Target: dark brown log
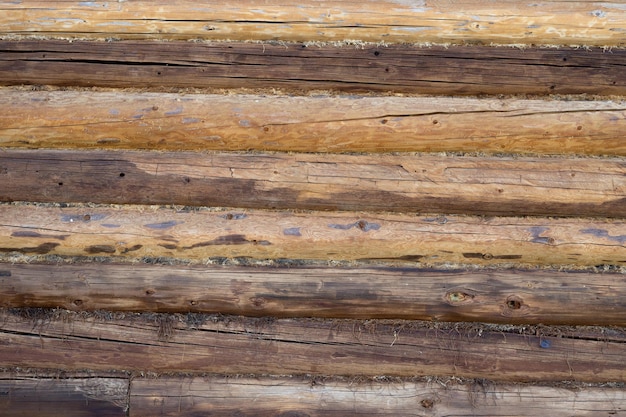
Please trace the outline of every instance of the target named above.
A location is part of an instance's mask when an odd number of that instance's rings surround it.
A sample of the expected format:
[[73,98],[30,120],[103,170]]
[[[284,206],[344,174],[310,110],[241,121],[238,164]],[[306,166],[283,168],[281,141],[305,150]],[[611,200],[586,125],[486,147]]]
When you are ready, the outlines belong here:
[[179,258],[204,263],[215,257],[269,259],[355,260],[378,262],[431,265],[455,263],[485,265],[503,264],[562,265],[626,265],[626,222],[613,220],[523,218],[426,215],[422,216],[366,213],[333,213],[309,212],[305,213],[231,210],[214,211],[189,208],[170,209],[150,207],[41,207],[23,204],[11,205],[0,205],[0,253],[33,256],[43,255],[121,257],[128,259],[155,258]]
[[498,327],[475,324],[453,324],[399,321],[395,322],[294,319],[248,319],[225,316],[203,316],[195,314],[176,316],[120,314],[116,317],[103,311],[89,317],[62,311],[35,310],[4,312],[0,318],[0,366],[53,368],[70,370],[90,368],[94,370],[138,370],[158,372],[204,372],[242,374],[268,374],[361,375],[418,376],[431,375],[482,378],[505,381],[552,381],[573,380],[591,382],[625,381],[626,373],[623,363],[626,347],[622,340],[614,342],[607,332],[598,340],[579,337],[585,333],[577,329],[574,338],[571,331],[547,328],[527,329],[508,326]]
[[216,154],[94,151],[39,151],[5,150],[0,156],[0,201],[79,202],[132,204],[167,204],[278,209],[359,210],[423,213],[433,212],[490,215],[597,216],[606,217],[626,217],[626,163],[624,159],[577,159],[454,157],[436,156],[276,154]]
[[554,417],[617,415],[626,408],[626,394],[623,388],[530,385],[494,383],[489,381],[458,381],[434,378],[430,381],[417,382],[376,379],[372,381],[328,380],[320,378],[270,378],[222,377],[192,378],[164,377],[157,379],[134,379],[131,397],[130,417],[145,417],[168,416],[189,417],[201,415],[255,417],[286,416],[323,416],[327,417],[362,416],[430,416],[437,417],[465,415],[492,417],[497,416],[528,416],[547,415]]
[[44,1],[3,1],[0,17],[1,34],[93,38],[206,39],[333,41],[352,39],[375,42],[433,42],[529,44],[564,44],[609,46],[624,45],[623,29],[626,25],[623,3],[619,1],[549,1],[530,3],[511,0],[488,2],[481,0],[465,0],[456,2],[380,0],[346,1],[341,0],[284,2],[273,0],[210,1],[180,0],[175,3],[166,0],[102,2],[56,0]]
[[47,417],[123,417],[127,415],[129,390],[129,379],[96,377],[88,378],[46,378],[37,376],[23,377],[15,377],[9,374],[0,374],[0,414],[4,417],[30,416]]
[[416,47],[401,45],[385,47],[369,45],[361,47],[311,46],[300,44],[217,43],[213,44],[186,42],[95,42],[46,40],[42,41],[0,41],[0,83],[4,85],[15,84],[39,84],[118,87],[282,88],[288,90],[386,91],[427,94],[626,94],[626,50],[615,50],[609,53],[599,49],[519,49],[507,47]]
[[348,318],[386,318],[503,323],[530,323],[588,325],[626,325],[623,312],[626,308],[626,284],[621,274],[576,273],[545,271],[437,271],[414,268],[340,268],[300,267],[174,266],[95,264],[86,263],[74,265],[0,264],[0,307],[57,307],[78,311],[93,310],[218,313],[254,316]]
[[300,96],[237,94],[184,94],[120,91],[26,91],[26,87],[0,89],[0,101],[12,110],[0,114],[0,146],[28,148],[95,148],[206,151],[240,151],[253,150],[309,152],[459,152],[603,155],[626,156],[623,134],[626,129],[626,103],[617,101],[528,100],[444,97]]

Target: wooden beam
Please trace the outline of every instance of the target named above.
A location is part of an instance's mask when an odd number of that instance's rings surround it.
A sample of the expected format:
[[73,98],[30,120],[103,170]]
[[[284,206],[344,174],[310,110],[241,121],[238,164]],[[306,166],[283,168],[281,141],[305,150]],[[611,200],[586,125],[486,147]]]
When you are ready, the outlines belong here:
[[216,153],[212,154],[114,151],[5,150],[0,156],[0,201],[81,202],[128,204],[167,204],[282,209],[392,211],[417,213],[432,212],[489,215],[528,215],[626,217],[625,159],[566,159],[382,155],[250,154]]
[[127,264],[82,263],[69,265],[15,264],[0,264],[0,306],[12,308],[28,307],[55,308],[82,311],[92,310],[217,313],[254,316],[348,318],[371,319],[376,318],[487,322],[492,323],[530,323],[584,325],[626,325],[623,312],[626,307],[626,285],[621,274],[543,271],[481,270],[427,270],[415,268],[356,267],[344,268],[312,267],[162,266]]
[[22,377],[15,377],[8,373],[0,373],[0,406],[2,416],[12,417],[23,416],[58,417],[80,417],[91,416],[122,417],[127,416],[129,391],[129,380],[122,378],[102,378],[98,377],[82,378],[46,378],[38,376]]
[[129,41],[125,42],[97,42],[50,40],[30,40],[26,41],[0,41],[0,84],[48,84],[66,86],[132,87],[155,88],[174,87],[283,89],[292,91],[335,90],[354,92],[387,92],[460,95],[477,94],[583,94],[626,95],[626,50],[617,49],[609,53],[600,48],[591,50],[567,48],[557,49],[494,47],[443,47],[383,46],[369,45],[358,48],[351,46],[307,46],[303,44],[270,44],[225,42],[215,43]]
[[455,98],[451,97],[291,96],[150,93],[93,91],[26,91],[22,88],[0,88],[0,99],[11,111],[0,114],[0,146],[11,148],[95,148],[205,151],[210,150],[234,151],[257,150],[307,152],[506,152],[528,154],[577,154],[626,156],[622,133],[626,130],[626,103],[613,101],[580,101]]
[[175,2],[134,0],[118,2],[41,1],[24,0],[19,2],[3,1],[1,5],[0,25],[3,34],[95,38],[207,39],[321,41],[340,41],[351,39],[374,42],[428,42],[530,44],[565,44],[611,46],[624,45],[623,29],[626,25],[626,15],[620,1],[600,2],[592,1],[527,3],[511,0],[494,3],[477,0],[470,0],[451,4],[432,1],[407,2],[394,0],[332,1],[321,3],[312,1],[288,2],[249,0],[233,3],[227,0],[204,2],[186,0]]
[[625,381],[626,373],[623,363],[626,347],[622,340],[612,341],[608,331],[595,340],[584,337],[584,332],[577,328],[575,337],[567,329],[500,327],[476,324],[454,324],[419,322],[344,321],[340,320],[248,318],[197,315],[175,316],[117,314],[99,312],[91,316],[63,311],[19,310],[0,315],[0,366],[53,368],[63,370],[83,369],[170,372],[295,375],[299,374],[371,376],[382,375],[407,377],[431,375],[494,379],[502,381],[554,381],[573,380],[587,382]]
[[225,211],[158,209],[154,207],[82,207],[50,208],[25,205],[0,205],[0,251],[5,254],[120,257],[139,259],[143,257],[164,257],[203,261],[213,257],[246,257],[258,259],[284,259],[355,260],[391,262],[421,262],[428,265],[443,263],[512,264],[625,265],[626,261],[624,241],[626,222],[609,220],[450,216],[421,216],[363,213],[304,213],[231,210]]
[[380,381],[356,381],[290,378],[211,377],[204,378],[163,377],[156,379],[134,378],[131,399],[130,417],[176,416],[219,415],[258,416],[344,416],[348,415],[369,416],[436,416],[465,415],[470,410],[472,416],[501,416],[510,415],[535,417],[539,414],[561,417],[617,414],[626,408],[626,393],[621,388],[530,385],[494,383],[487,381],[458,381],[441,379],[430,381]]

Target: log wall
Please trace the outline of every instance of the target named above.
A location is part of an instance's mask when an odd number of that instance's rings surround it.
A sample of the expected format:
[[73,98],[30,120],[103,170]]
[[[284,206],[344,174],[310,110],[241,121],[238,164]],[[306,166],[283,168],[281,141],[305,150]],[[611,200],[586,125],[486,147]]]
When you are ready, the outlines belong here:
[[626,116],[626,12],[621,2],[564,2],[404,1],[258,2],[155,1],[87,2],[0,1],[0,137],[0,415],[221,416],[450,415],[615,415],[625,411],[624,330],[626,242],[626,149],[623,138]]

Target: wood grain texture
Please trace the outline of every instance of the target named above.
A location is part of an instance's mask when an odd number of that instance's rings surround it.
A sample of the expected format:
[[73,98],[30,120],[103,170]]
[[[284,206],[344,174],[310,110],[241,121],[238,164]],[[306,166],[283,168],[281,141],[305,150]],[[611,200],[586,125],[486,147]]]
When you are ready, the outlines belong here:
[[56,417],[122,417],[127,416],[129,388],[129,379],[117,378],[45,378],[37,376],[23,377],[17,377],[0,373],[0,415],[8,417],[27,416]]
[[523,264],[626,265],[625,245],[626,222],[609,220],[450,216],[419,216],[365,213],[273,212],[237,210],[212,212],[208,211],[161,209],[150,207],[107,208],[103,207],[64,208],[0,205],[0,251],[5,254],[124,257],[138,259],[144,257],[169,257],[202,261],[212,257],[248,257],[258,259],[284,259],[357,260],[381,262],[420,262],[426,264],[450,263],[495,264]]
[[22,89],[0,88],[0,100],[12,111],[0,113],[0,146],[12,148],[73,148],[134,149],[203,151],[208,150],[236,151],[255,150],[298,152],[477,152],[494,153],[606,155],[626,156],[623,133],[626,129],[626,103],[613,101],[562,101],[436,97],[300,96],[235,95],[73,91],[26,91]]
[[626,395],[623,389],[604,387],[589,387],[574,389],[537,385],[515,385],[474,381],[462,382],[444,381],[422,382],[361,382],[290,378],[227,378],[219,377],[197,378],[165,378],[155,379],[134,379],[131,397],[130,417],[185,416],[209,415],[214,416],[334,416],[341,417],[349,415],[366,416],[425,416],[438,417],[462,415],[493,417],[514,415],[534,417],[538,415],[549,415],[554,417],[619,415],[626,407]]
[[626,16],[622,3],[618,1],[606,2],[587,1],[571,2],[548,1],[537,3],[508,0],[495,3],[473,0],[450,3],[431,0],[412,2],[398,0],[332,1],[322,2],[288,2],[249,0],[233,3],[227,0],[211,1],[182,0],[174,4],[166,0],[154,1],[134,0],[119,2],[39,1],[24,0],[19,2],[5,1],[0,2],[2,34],[101,38],[206,39],[325,41],[355,39],[374,42],[426,42],[532,44],[623,45]]
[[167,88],[175,87],[284,89],[297,91],[320,90],[336,90],[350,92],[386,92],[459,95],[494,94],[573,94],[626,95],[626,50],[618,49],[609,52],[602,49],[551,48],[471,47],[416,47],[408,45],[386,46],[307,46],[303,44],[270,44],[223,42],[215,43],[175,42],[97,42],[45,40],[0,41],[0,84],[48,84],[64,86],[77,86]]
[[547,334],[548,329],[527,332],[515,327],[511,332],[487,326],[417,322],[393,322],[298,319],[247,319],[228,316],[166,316],[121,314],[116,317],[104,313],[91,317],[70,314],[63,311],[31,315],[28,310],[14,315],[5,311],[0,318],[0,366],[53,368],[61,370],[83,369],[170,372],[295,375],[301,374],[371,376],[381,375],[406,377],[430,375],[482,378],[503,381],[555,381],[572,380],[588,382],[624,381],[626,374],[623,364],[626,347],[622,340],[613,342],[607,333],[597,340],[571,337],[564,333]]
[[626,217],[626,161],[621,158],[610,159],[469,157],[386,155],[255,154],[167,152],[44,150],[5,150],[0,156],[0,201],[81,202],[127,204],[168,204],[276,209],[355,210],[425,213],[429,212],[496,215],[583,216]]
[[165,266],[98,264],[83,263],[74,265],[0,264],[0,306],[11,308],[60,308],[78,311],[91,310],[216,313],[253,316],[347,318],[371,319],[376,318],[513,323],[588,325],[626,325],[625,310],[626,288],[622,274],[541,271],[473,270],[436,271],[412,268],[354,267],[346,268],[310,267]]

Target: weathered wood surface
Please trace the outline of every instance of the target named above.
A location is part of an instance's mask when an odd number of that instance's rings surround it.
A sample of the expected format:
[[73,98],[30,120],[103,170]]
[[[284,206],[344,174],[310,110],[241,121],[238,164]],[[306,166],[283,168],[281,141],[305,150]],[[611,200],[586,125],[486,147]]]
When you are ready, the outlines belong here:
[[46,378],[35,375],[20,377],[16,377],[6,373],[0,373],[0,414],[4,417],[30,416],[47,417],[122,417],[127,416],[129,388],[129,380],[122,378],[72,378],[68,379],[54,378]]
[[128,204],[167,204],[275,209],[358,210],[421,213],[433,212],[490,215],[526,215],[626,217],[626,161],[621,158],[606,159],[576,158],[455,157],[432,155],[380,155],[256,154],[168,152],[52,150],[9,150],[0,153],[0,201],[79,202]]
[[352,46],[307,46],[303,44],[215,43],[171,42],[98,42],[46,40],[0,41],[0,84],[49,84],[65,86],[134,87],[156,88],[173,87],[232,88],[252,88],[296,90],[335,90],[361,92],[389,92],[460,95],[477,94],[626,94],[626,50],[617,49],[610,52],[597,48],[591,50],[567,48],[558,49],[495,47],[444,47],[382,46],[370,45],[359,48]]
[[0,251],[6,254],[84,256],[119,256],[138,259],[144,257],[169,257],[199,261],[214,257],[246,257],[258,259],[283,259],[355,260],[393,262],[421,262],[425,264],[449,263],[500,264],[507,263],[543,265],[560,264],[583,265],[624,265],[626,261],[626,224],[623,220],[560,219],[497,217],[493,218],[462,216],[420,216],[364,213],[276,212],[235,210],[223,211],[160,209],[153,207],[78,207],[52,208],[0,204]]
[[532,154],[626,155],[623,133],[626,129],[626,103],[619,101],[581,101],[455,98],[451,97],[291,96],[150,93],[90,91],[26,91],[22,88],[0,88],[0,99],[11,111],[0,114],[0,146],[36,148],[94,148],[204,151],[209,150],[235,151],[256,150],[308,152],[443,152],[510,152]]
[[103,38],[208,39],[327,41],[354,39],[375,42],[439,42],[529,44],[624,45],[624,31],[626,16],[622,1],[603,2],[589,1],[567,2],[550,1],[535,3],[510,0],[495,3],[476,0],[449,3],[429,0],[413,2],[390,0],[308,2],[285,2],[254,0],[239,1],[235,4],[227,0],[198,2],[193,0],[178,1],[174,4],[168,1],[81,2],[77,1],[24,1],[0,1],[0,25],[3,34]]
[[626,408],[626,392],[621,388],[601,387],[566,388],[535,385],[514,385],[481,381],[458,382],[442,380],[412,382],[406,381],[372,382],[324,380],[325,379],[221,377],[195,378],[166,377],[155,379],[134,378],[130,401],[130,417],[178,416],[182,417],[203,415],[220,416],[334,416],[341,417],[349,415],[368,416],[427,416],[438,417],[464,415],[497,417],[549,415],[555,417],[620,415]]
[[0,306],[12,308],[26,307],[59,308],[79,311],[90,310],[216,313],[255,316],[290,317],[419,319],[445,321],[470,321],[494,323],[529,323],[585,325],[626,325],[625,309],[626,289],[624,275],[574,272],[490,270],[463,270],[437,271],[414,268],[354,267],[347,268],[311,267],[166,266],[99,264],[81,263],[72,265],[0,264]]
[[602,334],[598,340],[587,338],[577,329],[578,338],[563,334],[559,337],[550,335],[549,328],[531,330],[530,334],[521,328],[500,328],[474,324],[467,325],[420,322],[393,322],[298,319],[247,319],[228,316],[203,317],[199,315],[167,316],[120,314],[117,318],[102,312],[91,318],[60,311],[49,313],[27,310],[12,314],[5,311],[0,318],[0,367],[34,367],[74,370],[78,369],[177,372],[249,374],[312,375],[418,376],[433,375],[491,379],[505,381],[553,381],[572,380],[590,382],[624,381],[626,373],[623,363],[626,347],[622,336],[613,342],[609,333]]

